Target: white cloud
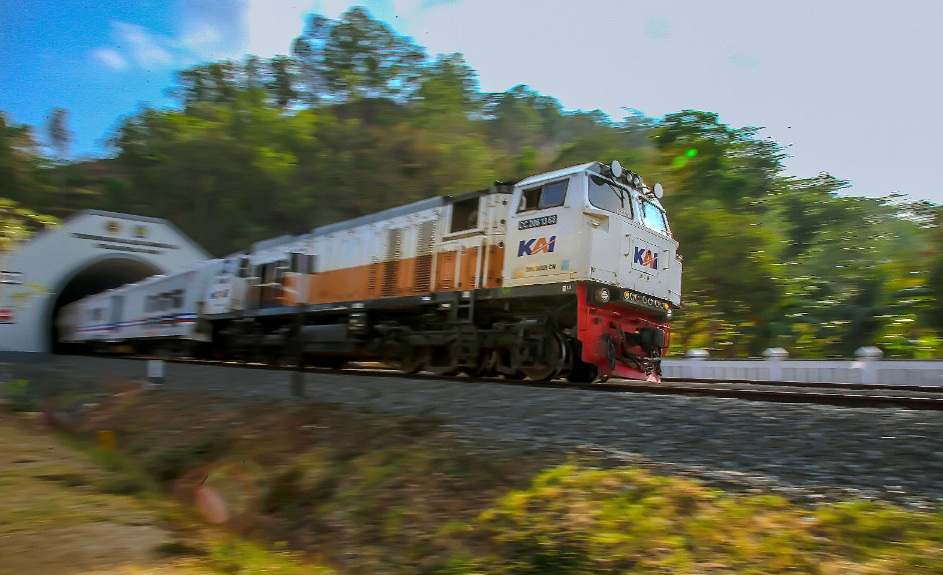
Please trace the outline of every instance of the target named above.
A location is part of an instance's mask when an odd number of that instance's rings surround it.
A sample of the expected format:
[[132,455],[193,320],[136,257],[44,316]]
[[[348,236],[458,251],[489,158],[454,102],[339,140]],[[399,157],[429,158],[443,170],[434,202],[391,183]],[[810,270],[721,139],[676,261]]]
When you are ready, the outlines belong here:
[[423,0],[390,0],[394,8],[394,12],[399,15],[404,15],[408,16],[420,10],[420,9],[424,3]]
[[181,41],[183,45],[197,53],[212,50],[215,45],[219,43],[223,36],[217,26],[207,22],[197,22],[187,25],[182,36]]
[[600,108],[620,120],[626,106],[656,117],[688,107],[720,113],[720,120],[733,126],[767,126],[763,132],[788,148],[787,173],[807,178],[825,170],[854,184],[850,193],[881,196],[896,190],[943,203],[943,195],[930,169],[940,148],[935,136],[943,130],[943,120],[935,102],[942,86],[934,59],[940,52],[940,37],[936,30],[943,14],[943,1],[899,3],[863,2],[848,6],[816,0],[771,3],[742,0],[719,2],[645,2],[641,0],[465,0],[421,13],[424,23],[407,31],[431,53],[460,51],[478,73],[483,90],[501,91],[521,82],[559,99],[566,108]]
[[156,34],[141,26],[119,21],[111,21],[111,28],[112,44],[91,49],[92,58],[108,68],[119,71],[128,69],[132,66],[143,69],[165,67],[176,64],[179,60],[179,51],[174,40],[168,37]]
[[107,67],[116,70],[122,70],[128,68],[128,62],[115,49],[108,47],[103,47],[92,50],[92,56],[97,60]]
[[173,41],[166,37],[155,34],[143,27],[138,25],[115,21],[112,25],[116,42],[132,62],[143,68],[168,65],[174,63],[173,46]]
[[327,18],[336,19],[350,8],[351,6],[358,5],[358,3],[354,3],[347,0],[320,0],[315,2],[313,8],[316,13],[326,16]]
[[247,0],[245,23],[248,37],[244,51],[264,58],[289,53],[292,40],[301,34],[310,15],[319,14],[332,19],[337,19],[352,7],[360,5],[365,6],[375,18],[384,19],[401,34],[410,34],[413,30],[422,28],[425,13],[439,7],[455,4],[458,0],[364,0],[357,2],[346,0]]
[[249,0],[184,0],[178,6],[179,14],[177,32],[172,35],[158,34],[147,28],[136,24],[118,21],[111,21],[111,43],[95,48],[90,52],[93,59],[112,70],[171,68],[182,68],[199,63],[231,58],[241,58],[246,52],[247,25],[245,15]]
[[246,10],[251,0],[182,0],[178,7],[179,17],[179,43],[182,49],[190,53],[193,63],[233,58],[241,58],[246,52],[247,35],[248,27],[246,19]]
[[894,190],[943,202],[934,170],[943,118],[935,101],[942,88],[934,57],[942,51],[937,26],[943,16],[943,1],[923,0],[905,3],[862,2],[851,9],[836,3],[807,0],[774,3],[740,0],[713,2],[619,0],[216,0],[175,0],[178,28],[167,37],[133,24],[113,23],[112,41],[88,53],[95,65],[114,71],[163,66],[168,70],[251,53],[264,57],[290,52],[290,42],[302,32],[308,14],[317,13],[336,20],[352,6],[360,5],[434,54],[460,52],[478,73],[483,91],[503,91],[521,82],[558,99],[567,108],[600,109],[621,120],[626,106],[655,117],[687,107],[718,112],[722,121],[733,126],[767,126],[761,133],[788,147],[787,172],[808,177],[824,170],[853,182],[855,194],[882,195]]
[[305,26],[306,14],[312,11],[311,1],[299,0],[249,0],[245,16],[247,35],[246,52],[264,58],[272,57],[277,54],[289,54],[292,40],[301,34]]

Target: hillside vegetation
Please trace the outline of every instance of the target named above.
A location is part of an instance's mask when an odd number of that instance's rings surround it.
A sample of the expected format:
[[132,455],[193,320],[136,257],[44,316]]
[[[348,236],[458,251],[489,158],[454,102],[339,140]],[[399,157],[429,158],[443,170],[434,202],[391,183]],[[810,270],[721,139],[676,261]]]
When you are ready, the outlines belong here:
[[[112,159],[74,164],[43,156],[29,127],[11,124],[0,114],[0,195],[35,210],[61,216],[80,209],[95,208],[166,218],[218,256],[245,249],[253,242],[440,194],[455,194],[488,187],[495,179],[507,180],[586,161],[616,159],[666,189],[665,203],[684,257],[684,308],[675,323],[672,349],[709,348],[715,356],[756,356],[768,347],[782,346],[795,357],[851,356],[860,346],[879,345],[888,357],[937,357],[943,348],[943,238],[940,207],[895,196],[876,200],[839,195],[847,183],[826,173],[805,180],[783,174],[784,148],[752,127],[730,127],[709,111],[683,110],[655,119],[633,112],[627,99],[627,117],[615,120],[599,111],[566,111],[556,99],[521,85],[502,93],[484,93],[460,53],[429,57],[424,49],[356,7],[336,21],[313,16],[287,56],[207,63],[177,73],[177,109],[144,109],[124,119],[111,138]],[[52,142],[61,153],[69,141],[60,121]]]

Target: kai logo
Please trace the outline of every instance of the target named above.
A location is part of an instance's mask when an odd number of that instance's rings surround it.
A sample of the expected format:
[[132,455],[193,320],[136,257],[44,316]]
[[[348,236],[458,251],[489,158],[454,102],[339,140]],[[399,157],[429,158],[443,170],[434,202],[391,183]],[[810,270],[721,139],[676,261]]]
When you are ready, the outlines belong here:
[[654,270],[658,270],[658,256],[657,252],[653,252],[650,250],[644,248],[634,247],[634,253],[633,264],[638,264],[644,267],[648,267]]
[[220,299],[225,298],[229,296],[229,289],[221,289],[215,291],[210,294],[210,299]]
[[522,240],[519,242],[518,257],[526,255],[532,255],[542,253],[550,253],[554,252],[556,236],[552,236],[548,239],[543,237],[539,238],[534,238],[527,240]]

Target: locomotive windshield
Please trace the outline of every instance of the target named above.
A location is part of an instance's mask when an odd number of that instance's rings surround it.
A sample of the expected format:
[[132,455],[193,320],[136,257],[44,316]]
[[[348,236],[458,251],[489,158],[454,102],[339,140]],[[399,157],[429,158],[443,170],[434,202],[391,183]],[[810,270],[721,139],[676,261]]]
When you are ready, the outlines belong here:
[[663,210],[640,195],[639,201],[642,223],[647,227],[655,231],[666,235],[670,235],[666,218]]
[[606,210],[616,212],[623,210],[627,211],[631,214],[631,204],[627,202],[627,195],[625,190],[611,181],[596,175],[590,175],[588,195],[590,203],[594,206]]

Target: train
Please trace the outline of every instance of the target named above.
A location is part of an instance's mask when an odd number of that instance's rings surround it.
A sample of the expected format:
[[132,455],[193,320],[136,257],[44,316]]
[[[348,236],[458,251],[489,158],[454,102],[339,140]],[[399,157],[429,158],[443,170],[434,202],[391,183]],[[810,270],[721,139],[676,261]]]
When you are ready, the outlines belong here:
[[647,186],[640,175],[613,161],[607,164],[596,161],[543,173],[456,196],[442,195],[316,228],[307,233],[258,242],[245,251],[86,297],[63,307],[56,318],[60,343],[78,351],[179,354],[244,361],[285,362],[338,369],[349,362],[381,362],[404,373],[454,374],[590,382],[616,377],[660,382],[661,360],[670,344],[670,318],[681,305],[682,260],[662,203],[662,185]]

